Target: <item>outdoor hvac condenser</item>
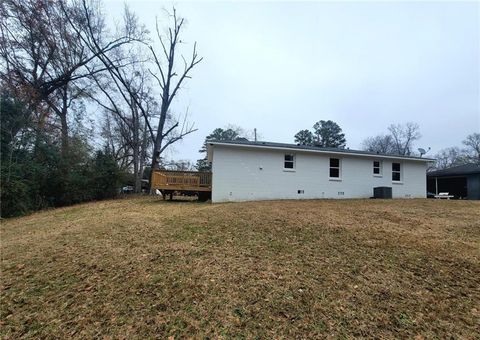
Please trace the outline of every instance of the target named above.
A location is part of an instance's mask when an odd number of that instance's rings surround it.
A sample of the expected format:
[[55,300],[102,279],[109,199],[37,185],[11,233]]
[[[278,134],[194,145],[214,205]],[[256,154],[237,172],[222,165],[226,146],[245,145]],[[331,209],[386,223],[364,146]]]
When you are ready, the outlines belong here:
[[374,198],[391,199],[392,197],[392,187],[375,187],[374,190]]

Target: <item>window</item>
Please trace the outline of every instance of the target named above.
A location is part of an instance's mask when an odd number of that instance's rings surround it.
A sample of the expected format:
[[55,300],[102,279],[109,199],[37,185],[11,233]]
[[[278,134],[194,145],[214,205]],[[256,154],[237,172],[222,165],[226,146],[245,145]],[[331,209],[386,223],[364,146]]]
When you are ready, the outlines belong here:
[[381,161],[373,161],[373,175],[377,176],[381,176],[382,175],[381,166]]
[[285,154],[284,159],[284,168],[287,169],[294,169],[295,167],[295,155],[291,154]]
[[401,164],[399,163],[392,163],[392,181],[401,181]]
[[330,162],[329,177],[332,178],[340,178],[340,159],[336,158],[330,158]]

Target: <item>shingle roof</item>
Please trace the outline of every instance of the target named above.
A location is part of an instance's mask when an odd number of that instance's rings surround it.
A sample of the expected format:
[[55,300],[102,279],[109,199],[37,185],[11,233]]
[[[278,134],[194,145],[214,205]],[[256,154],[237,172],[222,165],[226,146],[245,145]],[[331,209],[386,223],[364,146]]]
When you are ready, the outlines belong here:
[[480,173],[480,164],[464,164],[466,165],[462,165],[439,170],[431,171],[427,173],[427,176],[432,177],[455,176],[463,175],[474,174]]
[[385,154],[366,151],[338,148],[310,146],[282,143],[259,141],[228,141],[212,140],[208,140],[207,143],[212,145],[217,144],[228,145],[228,144],[241,146],[262,147],[270,148],[287,149],[297,150],[304,151],[321,152],[330,153],[341,153],[358,155],[369,156],[378,156],[397,159],[404,159],[419,160],[429,162],[435,161],[434,159],[417,157],[409,156],[403,156],[391,154]]

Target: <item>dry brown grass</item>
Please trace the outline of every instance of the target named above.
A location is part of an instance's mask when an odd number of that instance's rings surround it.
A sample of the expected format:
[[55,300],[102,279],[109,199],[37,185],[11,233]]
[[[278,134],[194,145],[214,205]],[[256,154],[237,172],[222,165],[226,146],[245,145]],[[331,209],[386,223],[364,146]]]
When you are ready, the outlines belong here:
[[2,221],[1,232],[2,269],[0,334],[3,338],[32,337],[86,338],[97,337],[127,338],[164,337],[243,337],[250,338],[375,337],[379,338],[406,337],[445,338],[451,335],[462,338],[480,338],[480,202],[421,200],[369,200],[254,202],[210,205],[191,202],[164,202],[150,197],[88,204],[38,213],[27,217]]

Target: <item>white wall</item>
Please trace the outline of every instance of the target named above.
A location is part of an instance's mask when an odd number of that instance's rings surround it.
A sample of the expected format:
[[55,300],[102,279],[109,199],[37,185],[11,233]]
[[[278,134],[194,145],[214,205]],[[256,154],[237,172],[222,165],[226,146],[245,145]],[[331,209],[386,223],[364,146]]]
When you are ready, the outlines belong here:
[[[331,155],[315,153],[260,149],[241,147],[227,147],[214,144],[212,169],[213,173],[212,186],[212,202],[253,200],[286,199],[335,198],[367,198],[373,196],[373,188],[379,186],[387,186],[392,187],[393,198],[419,197],[426,198],[426,163],[421,161],[393,160],[402,164],[402,183],[392,182],[391,166],[392,160],[384,159],[368,158],[364,156]],[[329,157],[341,158],[341,181],[329,180]],[[294,153],[296,160],[295,171],[284,171],[284,153]],[[373,175],[373,160],[382,160],[383,177],[377,177]],[[298,194],[298,190],[304,190],[304,194]]]

